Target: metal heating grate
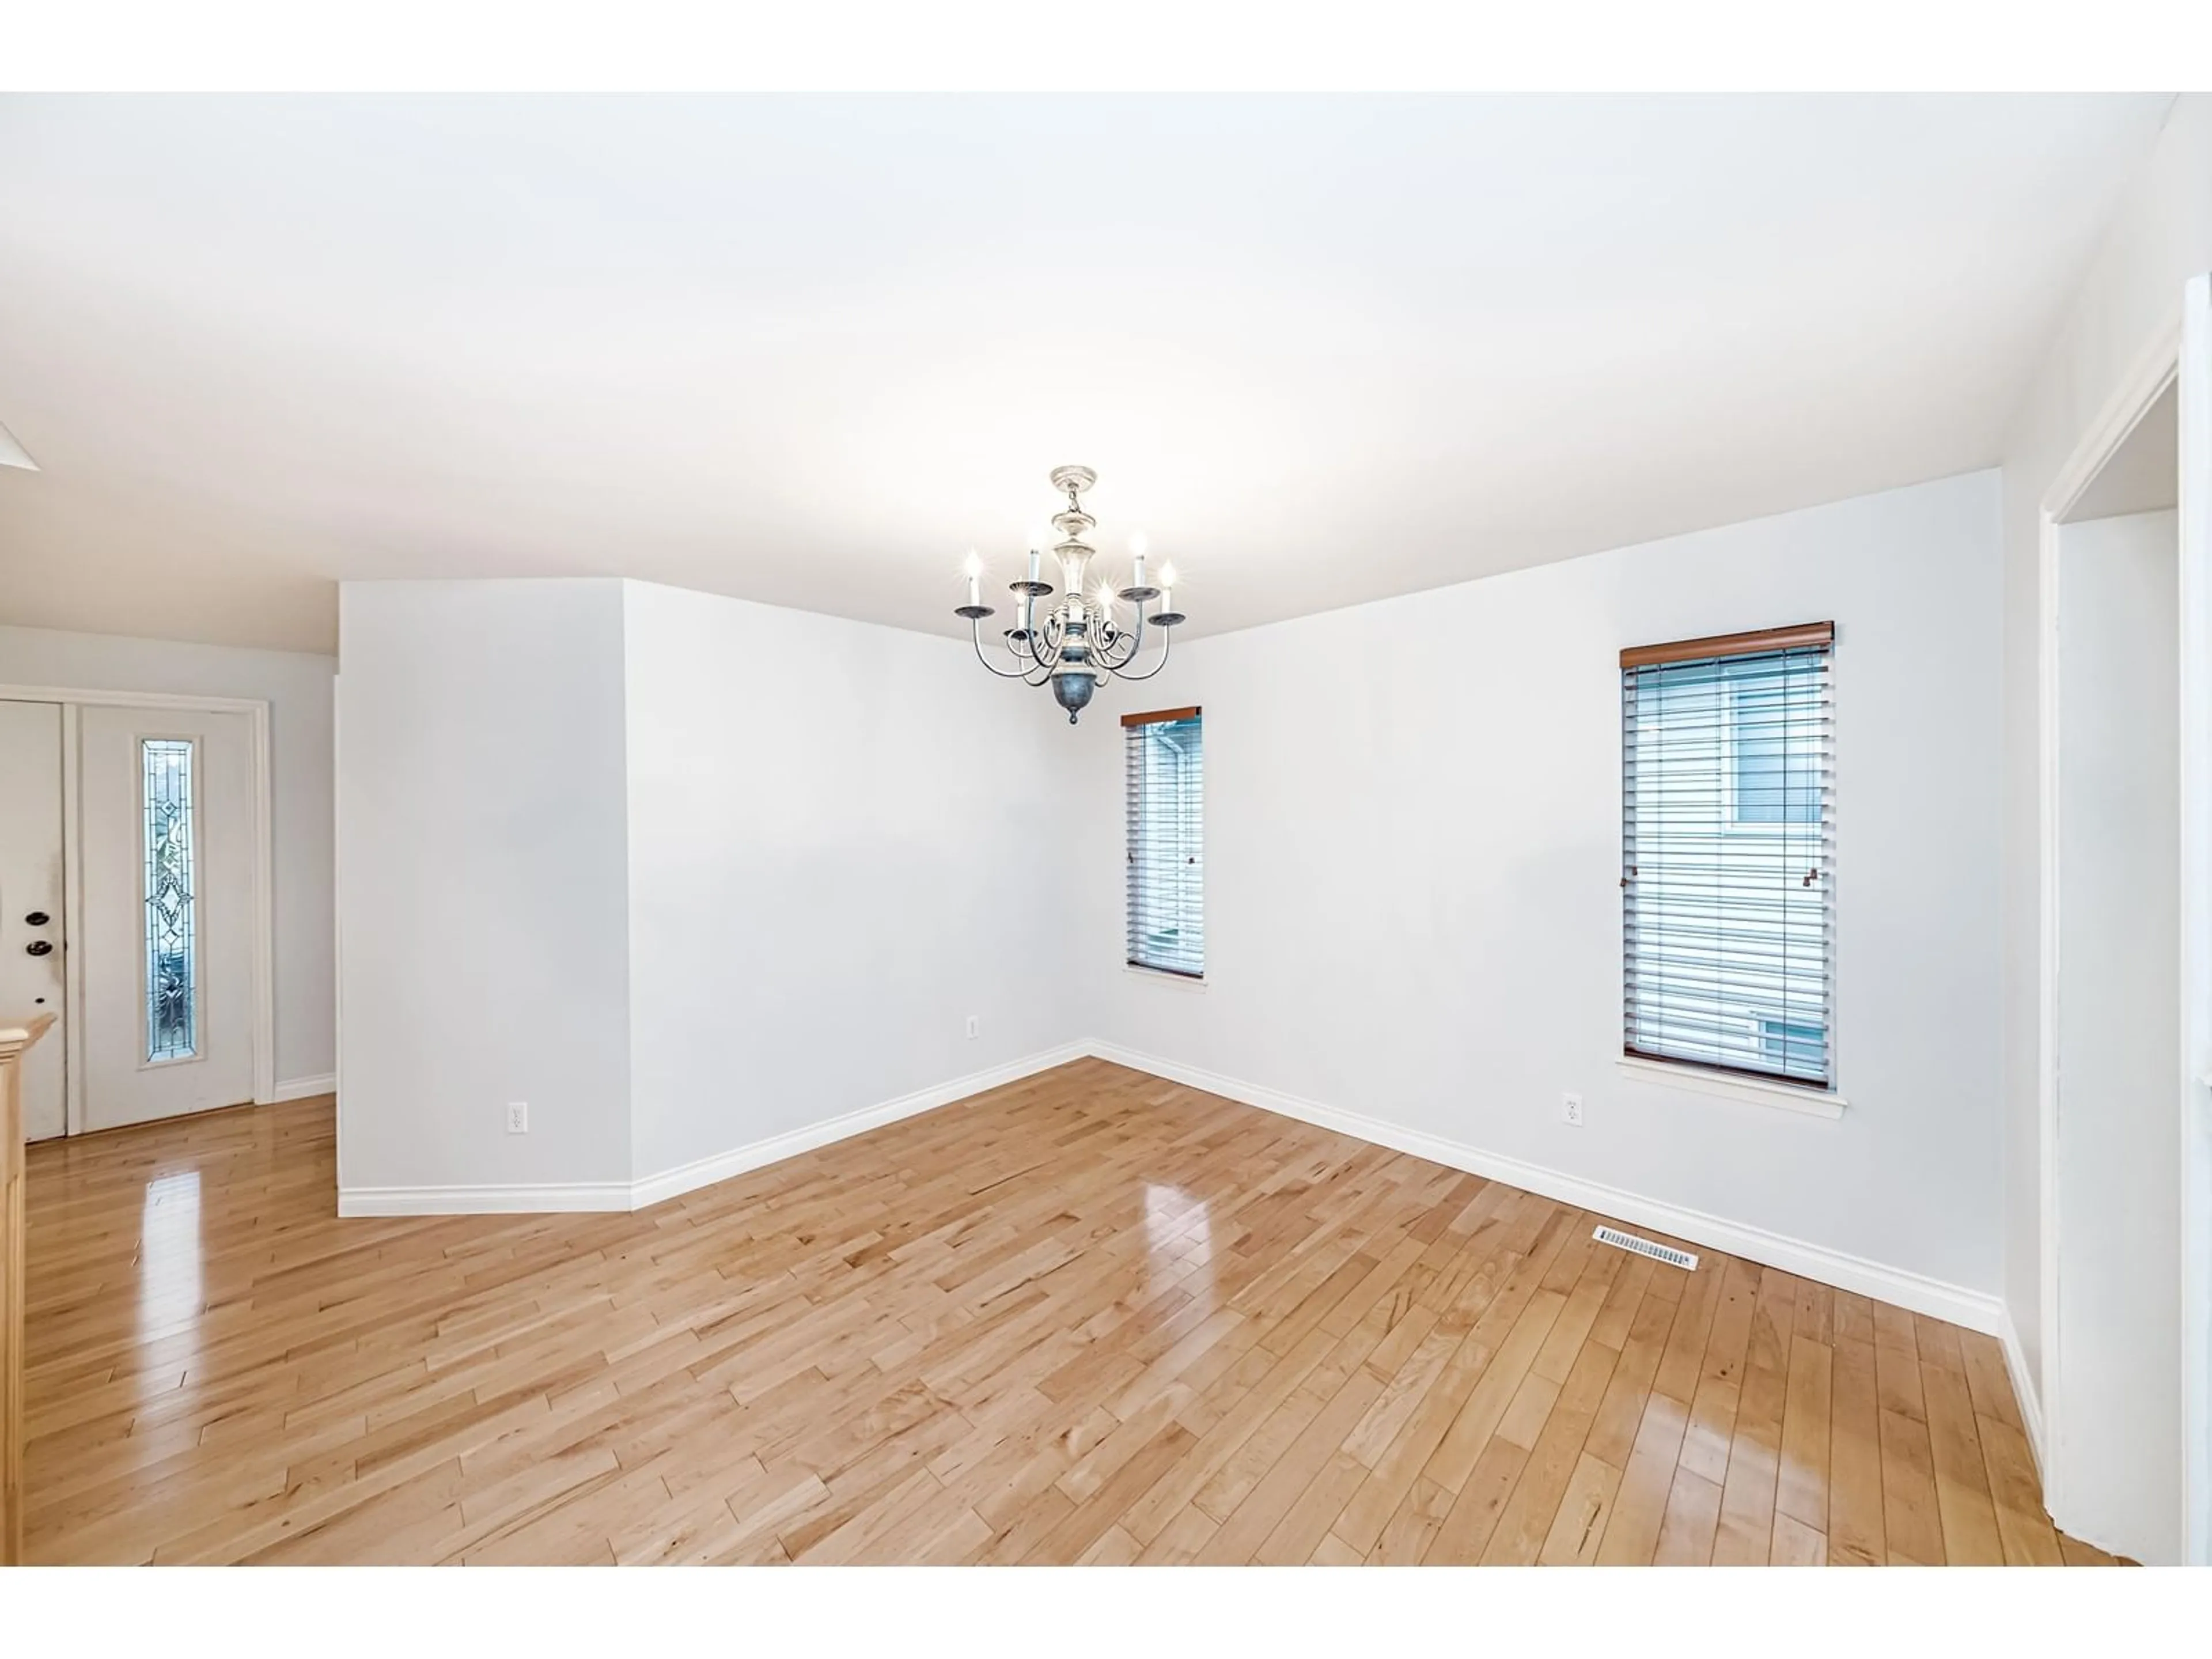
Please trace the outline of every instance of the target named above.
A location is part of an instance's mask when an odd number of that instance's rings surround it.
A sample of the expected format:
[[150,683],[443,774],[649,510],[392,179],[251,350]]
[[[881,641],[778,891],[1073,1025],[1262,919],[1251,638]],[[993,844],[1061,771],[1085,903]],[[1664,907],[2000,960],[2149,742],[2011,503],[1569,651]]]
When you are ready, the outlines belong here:
[[1599,1242],[1690,1271],[1696,1270],[1698,1258],[1694,1255],[1605,1226],[1598,1226],[1592,1236]]

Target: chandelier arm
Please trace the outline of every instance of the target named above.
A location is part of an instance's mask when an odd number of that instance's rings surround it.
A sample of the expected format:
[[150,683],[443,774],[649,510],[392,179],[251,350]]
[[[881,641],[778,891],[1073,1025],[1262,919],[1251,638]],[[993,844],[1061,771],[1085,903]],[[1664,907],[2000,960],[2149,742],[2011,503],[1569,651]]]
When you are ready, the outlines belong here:
[[1040,647],[1051,618],[1046,618],[1046,626],[1032,628],[1029,640],[1024,643],[1029,659],[1022,664],[1022,677],[1025,684],[1034,687],[1041,687],[1048,682],[1052,670],[1057,664],[1057,652],[1054,651],[1048,653],[1041,650]]
[[971,633],[975,654],[979,662],[995,678],[1020,679],[1025,678],[1025,672],[1010,672],[995,668],[983,652],[980,636],[980,618],[971,620]]
[[1024,643],[1032,659],[1036,659],[1038,649],[1054,623],[1057,613],[1057,607],[1042,603],[1044,596],[1024,596],[1023,603],[1028,637]]
[[1137,627],[1133,630],[1118,630],[1115,636],[1115,646],[1105,653],[1103,659],[1109,671],[1115,673],[1121,673],[1141,653],[1143,639],[1142,617],[1140,613]]
[[1135,626],[1132,629],[1115,628],[1111,644],[1101,646],[1100,661],[1109,675],[1123,674],[1127,668],[1141,653],[1144,635],[1144,617],[1140,605],[1138,610]]
[[1160,657],[1152,668],[1142,673],[1123,673],[1121,678],[1133,682],[1146,680],[1158,675],[1165,665],[1171,648],[1173,629],[1161,630],[1164,637]]
[[1062,635],[1059,631],[1059,618],[1056,612],[1046,618],[1043,626],[1031,628],[1027,645],[1030,657],[1037,667],[1048,669],[1056,664]]

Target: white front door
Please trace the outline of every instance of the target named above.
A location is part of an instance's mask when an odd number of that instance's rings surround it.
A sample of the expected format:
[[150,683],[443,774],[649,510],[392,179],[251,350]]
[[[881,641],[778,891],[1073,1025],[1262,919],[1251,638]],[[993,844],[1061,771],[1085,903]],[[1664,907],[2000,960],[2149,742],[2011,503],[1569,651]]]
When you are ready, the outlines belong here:
[[[64,1014],[63,711],[59,704],[0,701],[0,1018],[12,1020],[40,1013]],[[22,1061],[22,1102],[25,1138],[34,1141],[60,1135],[65,1131],[64,1060],[66,1035],[59,1024]]]
[[79,714],[81,811],[83,1128],[94,1130],[250,1102],[253,1087],[252,950],[254,825],[251,720],[246,714],[88,706]]

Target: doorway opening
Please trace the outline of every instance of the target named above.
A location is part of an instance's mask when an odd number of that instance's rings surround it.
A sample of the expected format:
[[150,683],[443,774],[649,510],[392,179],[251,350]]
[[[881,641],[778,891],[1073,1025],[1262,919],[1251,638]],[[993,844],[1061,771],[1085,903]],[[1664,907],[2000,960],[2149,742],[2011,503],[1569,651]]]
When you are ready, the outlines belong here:
[[[2185,284],[2179,323],[2142,358],[2045,498],[2040,526],[2039,617],[2040,739],[2039,1381],[2045,1501],[2063,1528],[2145,1561],[2212,1565],[2212,274]],[[2098,898],[2134,915],[2138,949],[2123,951],[2121,925],[2097,912]]]
[[2171,366],[2124,434],[2045,526],[2046,975],[2045,1389],[2048,1417],[2046,1489],[2060,1523],[2107,1550],[2151,1564],[2183,1559],[2182,1189],[2173,1173],[2185,1093],[2182,1030],[2182,784],[2179,391]]

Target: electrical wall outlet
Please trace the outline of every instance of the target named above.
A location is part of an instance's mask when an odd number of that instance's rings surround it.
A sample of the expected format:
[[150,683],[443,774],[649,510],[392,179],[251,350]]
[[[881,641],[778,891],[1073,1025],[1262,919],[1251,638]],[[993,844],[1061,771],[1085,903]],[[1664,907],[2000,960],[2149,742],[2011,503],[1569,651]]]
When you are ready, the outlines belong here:
[[1571,1127],[1582,1127],[1584,1121],[1583,1097],[1579,1093],[1569,1092],[1562,1094],[1561,1120]]
[[966,1019],[966,1035],[969,1039],[973,1040],[980,1036],[980,1017],[971,1013]]
[[528,1129],[528,1109],[526,1102],[509,1102],[506,1109],[506,1129],[509,1134],[526,1133]]

